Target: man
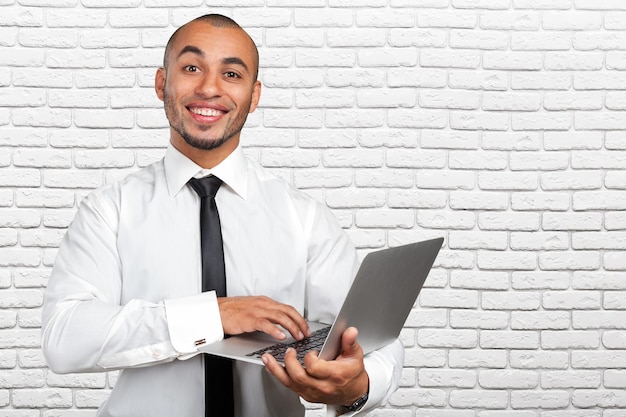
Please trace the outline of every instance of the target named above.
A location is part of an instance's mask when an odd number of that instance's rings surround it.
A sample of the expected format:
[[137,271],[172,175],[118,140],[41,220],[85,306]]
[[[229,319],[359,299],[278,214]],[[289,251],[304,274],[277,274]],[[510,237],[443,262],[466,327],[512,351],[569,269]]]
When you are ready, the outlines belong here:
[[[170,143],[164,159],[115,184],[104,187],[85,198],[61,246],[46,291],[43,318],[43,349],[51,370],[61,373],[123,370],[107,402],[100,408],[98,416],[204,416],[204,355],[198,355],[197,342],[212,343],[230,335],[260,330],[282,341],[287,333],[299,340],[310,333],[304,318],[329,322],[335,317],[358,266],[355,250],[327,209],[275,178],[245,158],[239,144],[241,130],[248,114],[257,108],[262,84],[257,80],[258,53],[252,39],[233,21],[221,15],[207,15],[194,20],[175,31],[166,48],[163,67],[156,72],[155,91],[163,102],[170,125]],[[404,353],[398,341],[365,357],[357,341],[357,330],[351,327],[343,334],[341,355],[335,360],[326,362],[309,353],[303,368],[290,351],[282,367],[269,355],[264,356],[265,367],[235,362],[232,370],[236,416],[290,416],[305,415],[299,396],[309,401],[328,404],[329,414],[366,412],[387,398],[398,386]],[[209,175],[223,180],[215,199],[221,220],[227,296],[217,297],[215,291],[201,292],[200,201],[188,180]]]

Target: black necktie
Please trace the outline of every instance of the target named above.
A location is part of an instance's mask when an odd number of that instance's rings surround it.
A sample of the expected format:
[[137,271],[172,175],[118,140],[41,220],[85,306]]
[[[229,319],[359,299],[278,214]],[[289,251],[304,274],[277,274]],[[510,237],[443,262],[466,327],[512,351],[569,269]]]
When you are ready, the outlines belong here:
[[[215,198],[217,192],[222,183],[220,179],[214,176],[209,176],[200,179],[192,178],[188,183],[201,198],[200,220],[201,230],[202,278],[202,291],[215,290],[218,297],[226,297],[226,282],[223,247],[220,221]],[[225,417],[234,416],[234,409],[232,363],[230,360],[208,355],[204,355],[205,369],[205,417]]]

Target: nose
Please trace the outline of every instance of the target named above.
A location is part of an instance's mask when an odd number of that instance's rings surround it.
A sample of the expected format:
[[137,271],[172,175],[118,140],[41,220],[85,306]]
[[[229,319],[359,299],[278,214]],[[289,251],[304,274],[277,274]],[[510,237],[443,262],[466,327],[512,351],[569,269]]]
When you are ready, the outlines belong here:
[[221,94],[221,88],[219,74],[212,72],[206,72],[199,80],[196,86],[195,90],[196,94],[204,98],[208,98],[219,97]]

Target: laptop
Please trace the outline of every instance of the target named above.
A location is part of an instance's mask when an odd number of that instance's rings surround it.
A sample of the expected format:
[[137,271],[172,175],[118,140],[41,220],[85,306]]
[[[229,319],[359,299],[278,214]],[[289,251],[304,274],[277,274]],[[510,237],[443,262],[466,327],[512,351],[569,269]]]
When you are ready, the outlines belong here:
[[203,346],[199,350],[204,353],[262,365],[261,355],[269,353],[276,358],[279,363],[283,363],[284,354],[289,346],[295,348],[300,362],[308,351],[319,350],[319,358],[326,360],[333,360],[339,355],[341,347],[341,336],[348,327],[355,326],[359,332],[357,339],[365,354],[380,348],[394,341],[399,335],[435,260],[443,242],[443,237],[372,252],[366,255],[360,267],[338,315],[332,325],[316,322],[308,322],[312,335],[301,341],[290,338],[279,342],[271,336],[261,332],[247,333],[226,338],[221,341]]

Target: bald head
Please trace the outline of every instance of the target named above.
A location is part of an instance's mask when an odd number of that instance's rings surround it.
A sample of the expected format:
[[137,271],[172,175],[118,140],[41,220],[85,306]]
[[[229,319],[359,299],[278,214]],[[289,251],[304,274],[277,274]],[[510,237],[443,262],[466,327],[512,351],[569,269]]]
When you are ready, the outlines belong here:
[[214,27],[229,29],[236,29],[242,32],[248,38],[253,52],[255,68],[252,71],[254,75],[254,80],[258,79],[259,56],[257,47],[252,39],[244,29],[232,19],[226,16],[218,14],[207,14],[194,19],[193,20],[178,28],[172,35],[168,41],[165,50],[163,64],[163,68],[167,69],[170,61],[170,56],[172,47],[179,33],[190,24],[195,23],[205,23]]

